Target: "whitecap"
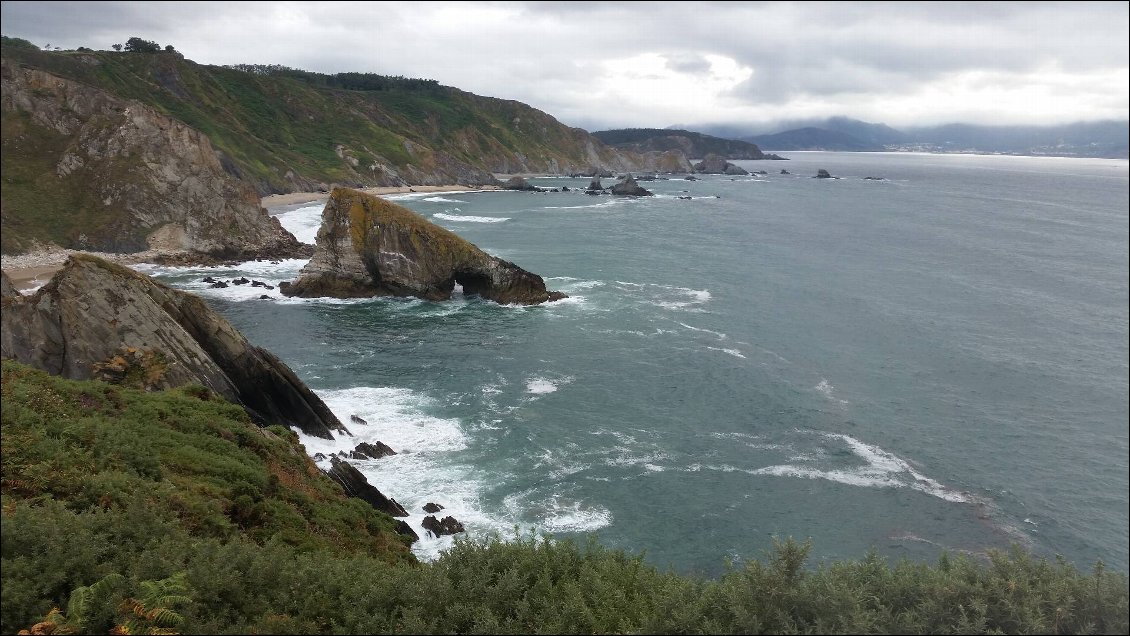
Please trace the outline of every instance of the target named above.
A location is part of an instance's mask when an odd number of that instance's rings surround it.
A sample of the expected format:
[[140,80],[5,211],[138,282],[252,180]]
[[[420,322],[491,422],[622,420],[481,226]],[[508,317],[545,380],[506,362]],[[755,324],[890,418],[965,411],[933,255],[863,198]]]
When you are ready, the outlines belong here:
[[460,200],[454,199],[449,199],[444,197],[438,196],[431,197],[426,197],[421,200],[429,202],[446,203],[467,203],[467,201]]
[[481,223],[498,223],[510,220],[509,217],[490,217],[467,215],[460,215],[444,213],[437,213],[432,215],[434,218],[456,222]]
[[745,359],[746,357],[740,350],[732,348],[723,348],[707,346],[709,347],[705,347],[710,350],[722,352],[727,354],[738,358]]

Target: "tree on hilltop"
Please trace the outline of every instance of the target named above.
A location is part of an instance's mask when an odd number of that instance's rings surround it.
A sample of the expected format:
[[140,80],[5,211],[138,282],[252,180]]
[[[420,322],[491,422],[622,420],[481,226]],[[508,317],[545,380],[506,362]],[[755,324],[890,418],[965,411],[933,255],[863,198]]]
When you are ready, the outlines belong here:
[[145,40],[137,36],[128,38],[124,46],[124,50],[128,52],[153,53],[158,53],[161,49],[157,42]]

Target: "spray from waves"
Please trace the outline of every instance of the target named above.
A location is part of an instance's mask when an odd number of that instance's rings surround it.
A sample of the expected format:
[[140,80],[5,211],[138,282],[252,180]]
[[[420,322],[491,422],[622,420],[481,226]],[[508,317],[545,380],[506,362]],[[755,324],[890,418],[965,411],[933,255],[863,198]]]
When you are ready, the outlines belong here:
[[280,213],[275,216],[286,230],[295,236],[298,241],[314,245],[317,233],[321,225],[321,214],[324,208],[322,203],[298,208]]
[[498,223],[510,220],[510,217],[490,217],[466,215],[460,215],[444,213],[438,213],[431,215],[437,219],[446,220],[456,222],[481,223]]
[[549,394],[557,391],[559,387],[572,382],[575,378],[568,376],[563,376],[552,379],[542,376],[536,376],[526,380],[526,392],[535,396]]
[[454,199],[450,199],[439,196],[432,197],[426,197],[421,200],[429,202],[446,203],[467,203],[467,201],[460,200]]

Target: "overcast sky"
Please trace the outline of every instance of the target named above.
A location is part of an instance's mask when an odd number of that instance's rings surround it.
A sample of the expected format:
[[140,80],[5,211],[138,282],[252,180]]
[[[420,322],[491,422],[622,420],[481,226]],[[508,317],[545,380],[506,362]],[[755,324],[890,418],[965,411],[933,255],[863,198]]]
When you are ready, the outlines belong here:
[[402,2],[2,2],[2,34],[28,39],[39,45],[106,49],[133,36],[173,45],[188,58],[206,64],[270,63],[323,72],[357,71],[428,78],[475,93],[526,102],[571,125],[587,128],[720,124],[767,125],[771,122],[842,115],[897,127],[956,122],[992,124],[1047,124],[1130,117],[1130,31],[1127,2],[762,3]]

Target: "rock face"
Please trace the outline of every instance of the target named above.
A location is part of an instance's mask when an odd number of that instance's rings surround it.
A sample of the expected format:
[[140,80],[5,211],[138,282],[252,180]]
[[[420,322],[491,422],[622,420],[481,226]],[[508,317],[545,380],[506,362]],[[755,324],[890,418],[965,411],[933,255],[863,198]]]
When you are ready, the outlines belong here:
[[335,456],[331,460],[331,467],[326,473],[342,486],[347,495],[359,498],[367,502],[374,508],[395,517],[405,517],[410,516],[401,505],[393,499],[387,497],[375,487],[368,483],[363,474],[347,462]]
[[295,426],[308,434],[331,439],[331,431],[348,432],[326,406],[285,364],[267,350],[253,346],[229,323],[196,296],[169,288],[132,270],[90,256],[72,255],[50,282],[29,297],[4,287],[0,355],[70,379],[113,378],[136,378],[138,385],[151,390],[197,383],[244,407],[256,423]]
[[695,171],[699,173],[708,174],[744,175],[749,174],[746,170],[727,161],[724,157],[714,154],[705,156],[704,160],[694,165]]
[[467,294],[476,294],[499,303],[531,305],[565,298],[563,293],[547,291],[542,278],[506,261],[493,257],[451,232],[424,219],[410,210],[374,196],[346,188],[334,189],[323,211],[315,254],[293,283],[285,283],[279,288],[286,296],[352,298],[390,295],[418,297],[433,300],[449,299],[457,282]]
[[[59,243],[63,247],[113,252],[135,252],[154,248],[166,252],[195,252],[219,258],[289,257],[301,249],[298,241],[259,205],[259,195],[247,184],[226,170],[226,158],[216,151],[205,134],[142,103],[120,97],[86,84],[20,66],[5,59],[0,64],[4,129],[4,174],[34,173],[43,196],[28,197],[21,186],[13,189],[19,196],[4,195],[4,251],[27,248],[31,240]],[[31,219],[16,227],[9,227],[7,219]],[[56,219],[50,224],[38,219]]]
[[827,170],[823,169],[819,169],[817,175],[813,178],[828,179],[834,179],[837,178],[830,174]]
[[612,195],[629,196],[654,196],[651,192],[638,185],[638,184],[631,174],[628,174],[625,179],[610,188]]

